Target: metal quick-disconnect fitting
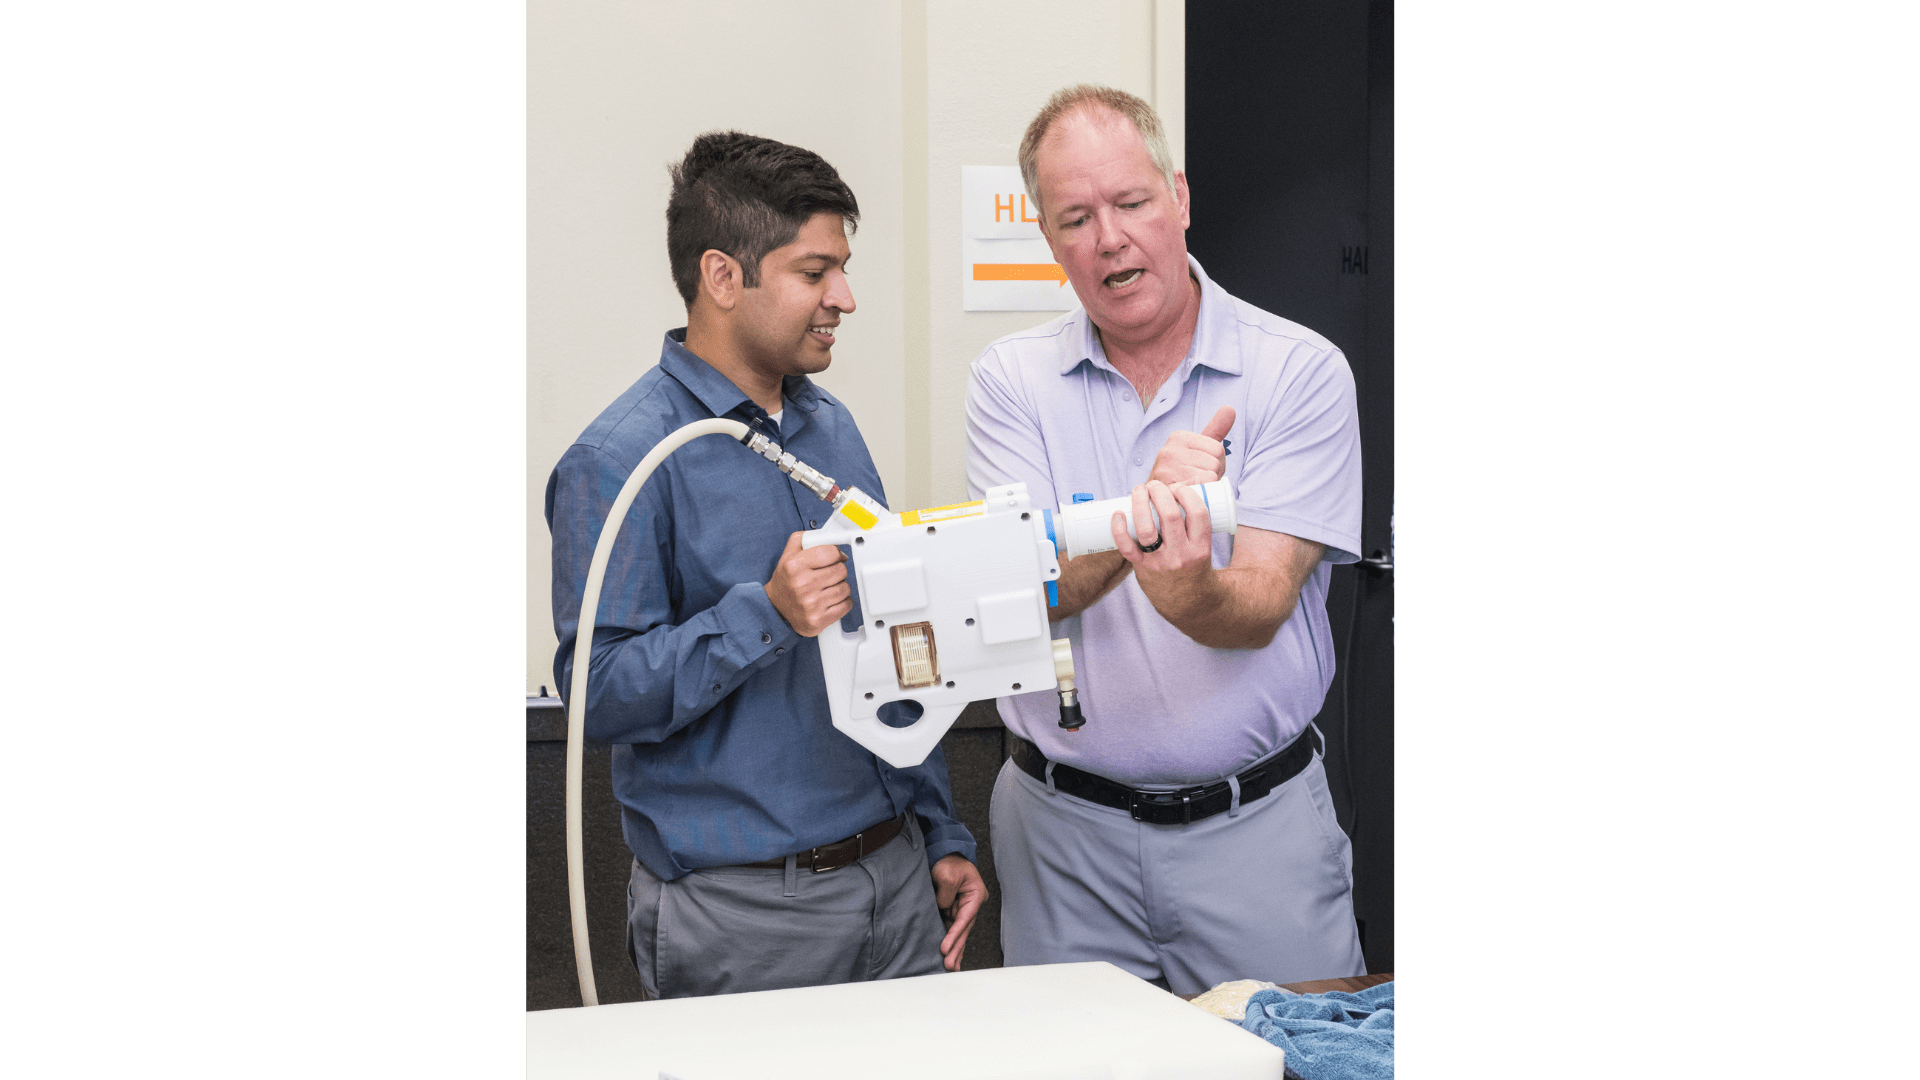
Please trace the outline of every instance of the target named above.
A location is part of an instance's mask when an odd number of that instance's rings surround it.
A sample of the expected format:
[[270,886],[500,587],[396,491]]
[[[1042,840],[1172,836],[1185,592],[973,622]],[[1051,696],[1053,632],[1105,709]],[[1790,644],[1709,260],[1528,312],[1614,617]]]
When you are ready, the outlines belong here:
[[751,433],[745,443],[749,450],[767,459],[822,500],[830,502],[837,491],[834,481],[783,450],[779,444],[761,433]]
[[817,497],[825,501],[831,502],[837,490],[834,481],[806,464],[795,459],[789,467],[783,459],[782,468],[795,480],[807,488]]
[[745,443],[751,451],[777,464],[782,452],[781,446],[765,435],[757,432],[751,432]]

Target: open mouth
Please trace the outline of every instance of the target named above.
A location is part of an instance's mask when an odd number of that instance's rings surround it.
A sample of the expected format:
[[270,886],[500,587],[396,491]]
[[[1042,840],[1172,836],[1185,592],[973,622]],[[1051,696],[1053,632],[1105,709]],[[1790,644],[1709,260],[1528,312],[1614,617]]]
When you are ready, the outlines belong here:
[[1104,283],[1107,287],[1116,289],[1123,288],[1137,281],[1144,273],[1144,268],[1135,268],[1128,270],[1114,273],[1109,275],[1104,279]]
[[833,325],[825,325],[821,326],[812,326],[808,328],[808,333],[824,343],[829,345],[834,342]]

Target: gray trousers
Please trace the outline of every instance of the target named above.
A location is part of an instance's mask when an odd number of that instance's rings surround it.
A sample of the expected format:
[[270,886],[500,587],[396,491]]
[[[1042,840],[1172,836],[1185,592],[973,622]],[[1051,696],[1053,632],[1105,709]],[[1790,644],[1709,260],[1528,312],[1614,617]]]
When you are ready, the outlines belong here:
[[1352,911],[1350,845],[1334,816],[1323,768],[1317,757],[1299,775],[1233,814],[1223,813],[1183,826],[1135,822],[1128,813],[1055,792],[1008,761],[997,779],[990,810],[992,851],[1001,889],[1001,932],[1007,966],[1102,960],[1180,993],[1197,993],[1225,981],[1253,978],[1282,983],[1365,974]]
[[909,813],[906,826],[891,843],[843,868],[815,874],[800,866],[790,870],[727,867],[696,870],[665,882],[634,859],[628,889],[628,948],[648,999],[700,996],[885,979],[941,972],[939,943],[945,931],[936,903],[917,819]]

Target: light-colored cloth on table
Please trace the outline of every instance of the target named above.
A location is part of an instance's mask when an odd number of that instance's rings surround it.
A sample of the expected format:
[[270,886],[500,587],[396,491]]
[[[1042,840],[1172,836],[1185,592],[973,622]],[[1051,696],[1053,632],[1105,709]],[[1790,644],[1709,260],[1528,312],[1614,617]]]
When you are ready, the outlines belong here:
[[1261,990],[1273,990],[1290,995],[1295,993],[1265,981],[1248,979],[1242,979],[1218,984],[1192,1000],[1192,1004],[1216,1016],[1238,1022],[1243,1020],[1247,1002],[1253,994]]

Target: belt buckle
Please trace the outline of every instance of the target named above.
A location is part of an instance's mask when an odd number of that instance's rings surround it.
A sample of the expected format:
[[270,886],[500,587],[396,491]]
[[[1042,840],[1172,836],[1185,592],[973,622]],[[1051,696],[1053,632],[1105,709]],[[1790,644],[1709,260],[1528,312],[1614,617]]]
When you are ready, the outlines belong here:
[[[1130,790],[1128,809],[1133,820],[1154,824],[1191,824],[1193,820],[1192,799],[1195,789],[1184,789],[1172,792],[1150,794]],[[1175,811],[1177,816],[1172,821],[1158,821],[1143,814],[1143,807],[1164,808]],[[1173,800],[1176,795],[1180,801],[1176,804]]]
[[[1129,796],[1129,813],[1134,820],[1155,824],[1189,824],[1193,821],[1191,790],[1163,793],[1157,798],[1138,791],[1130,791]],[[1144,807],[1166,808],[1177,811],[1179,816],[1175,821],[1162,822],[1149,817],[1142,812]],[[1177,795],[1180,801],[1177,805],[1171,800]]]
[[856,854],[853,860],[823,867],[819,865],[821,848],[810,849],[809,856],[809,871],[816,874],[833,871],[855,862],[864,855],[864,831],[850,838],[856,845]]

